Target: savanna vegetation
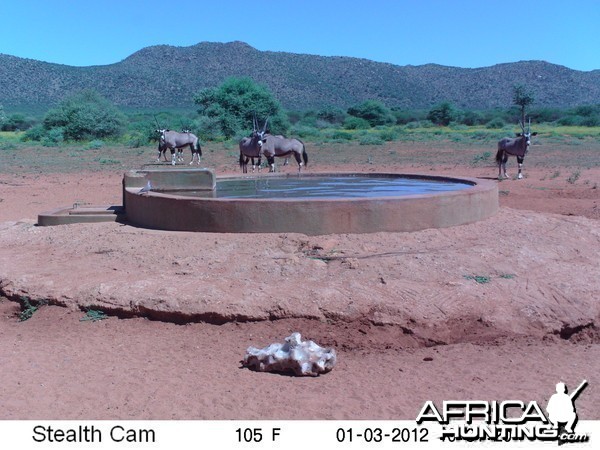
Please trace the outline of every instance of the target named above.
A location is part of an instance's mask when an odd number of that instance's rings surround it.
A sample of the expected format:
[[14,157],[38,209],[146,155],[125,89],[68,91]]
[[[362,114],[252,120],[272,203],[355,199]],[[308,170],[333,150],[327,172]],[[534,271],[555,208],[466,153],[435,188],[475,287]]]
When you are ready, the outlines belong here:
[[269,117],[269,132],[293,136],[314,143],[357,143],[361,145],[379,145],[393,141],[449,140],[455,142],[490,142],[519,131],[518,121],[528,117],[538,133],[559,139],[565,136],[578,138],[589,137],[600,140],[600,105],[584,105],[569,109],[535,108],[535,95],[523,85],[513,87],[513,104],[491,110],[461,110],[449,102],[441,102],[426,110],[409,110],[387,105],[378,100],[368,100],[345,109],[333,106],[301,111],[284,110],[275,96],[264,86],[248,78],[228,78],[220,86],[201,90],[194,96],[195,110],[143,111],[122,111],[94,90],[86,90],[66,98],[39,118],[16,112],[7,114],[0,105],[0,149],[15,148],[21,145],[39,145],[57,147],[70,143],[81,143],[86,148],[99,148],[108,144],[135,148],[152,144],[157,138],[156,128],[189,129],[198,135],[203,142],[228,142],[232,145],[251,131],[254,117],[258,118],[260,125]]

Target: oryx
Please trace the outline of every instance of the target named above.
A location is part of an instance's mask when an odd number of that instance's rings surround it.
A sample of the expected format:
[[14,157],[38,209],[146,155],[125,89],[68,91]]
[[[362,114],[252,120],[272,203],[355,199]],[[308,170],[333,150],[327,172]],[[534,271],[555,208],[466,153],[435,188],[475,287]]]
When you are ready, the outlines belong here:
[[197,136],[188,131],[184,132],[178,132],[165,129],[157,130],[160,134],[158,149],[158,154],[157,161],[159,161],[161,153],[165,155],[167,148],[172,152],[171,164],[175,165],[178,158],[177,157],[176,153],[182,153],[182,149],[189,146],[192,153],[192,158],[190,165],[194,163],[194,160],[197,160],[197,164],[200,164],[200,159],[202,155],[202,151]]
[[280,157],[288,157],[293,154],[298,164],[298,172],[300,173],[303,166],[306,166],[308,162],[308,156],[303,142],[298,139],[292,138],[287,138],[277,135],[265,134],[263,138],[262,148],[262,152],[266,157],[270,167],[271,172],[275,172],[275,164],[274,160],[275,156]]
[[498,179],[508,178],[506,171],[506,164],[509,156],[516,156],[518,164],[518,179],[523,179],[522,169],[524,158],[528,151],[531,140],[531,136],[537,135],[537,132],[531,134],[531,120],[530,120],[526,131],[524,125],[520,120],[519,123],[523,133],[517,133],[517,138],[504,138],[499,141],[497,153],[495,159],[498,165]]
[[242,169],[243,173],[247,173],[247,166],[249,161],[252,160],[252,171],[254,172],[256,166],[253,158],[257,158],[258,167],[260,171],[262,150],[261,149],[264,140],[264,136],[268,120],[268,118],[262,130],[258,131],[258,124],[255,116],[253,119],[253,130],[251,136],[242,138],[239,143],[240,154],[239,161],[240,166]]

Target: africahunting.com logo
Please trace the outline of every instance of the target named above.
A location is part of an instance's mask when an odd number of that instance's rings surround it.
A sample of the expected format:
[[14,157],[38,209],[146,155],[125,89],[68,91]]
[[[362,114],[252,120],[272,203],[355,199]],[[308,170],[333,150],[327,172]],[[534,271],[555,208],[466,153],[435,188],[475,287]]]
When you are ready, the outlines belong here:
[[550,441],[558,441],[559,444],[589,441],[589,434],[576,433],[575,428],[578,418],[574,402],[588,384],[585,379],[570,395],[566,385],[561,382],[556,385],[556,391],[549,400],[544,413],[536,401],[524,402],[519,400],[495,401],[444,401],[440,410],[432,401],[427,401],[422,408],[416,420],[417,424],[429,424],[434,422],[442,426],[440,440],[445,441],[496,441],[500,442],[533,440]]

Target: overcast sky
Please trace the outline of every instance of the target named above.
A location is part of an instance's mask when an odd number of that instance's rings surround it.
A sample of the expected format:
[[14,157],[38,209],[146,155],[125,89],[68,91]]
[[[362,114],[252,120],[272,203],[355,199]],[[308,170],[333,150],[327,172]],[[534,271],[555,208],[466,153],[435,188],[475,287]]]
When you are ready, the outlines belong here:
[[600,0],[371,0],[367,1],[259,0],[208,1],[188,0],[0,0],[0,53],[67,65],[84,66],[116,63],[142,48],[153,45],[190,46],[204,41],[217,42],[243,41],[260,50],[279,51],[329,56],[351,56],[402,65],[418,65],[430,63],[461,67],[482,67],[524,60],[542,60],[584,71],[600,69]]

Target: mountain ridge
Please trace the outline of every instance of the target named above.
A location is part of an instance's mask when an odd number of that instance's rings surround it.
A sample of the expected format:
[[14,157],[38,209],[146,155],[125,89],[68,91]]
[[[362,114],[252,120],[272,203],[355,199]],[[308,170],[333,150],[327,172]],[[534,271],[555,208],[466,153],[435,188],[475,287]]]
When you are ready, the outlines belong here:
[[84,89],[95,89],[119,107],[142,109],[194,108],[193,96],[201,89],[217,86],[230,76],[247,76],[268,87],[285,108],[295,110],[333,106],[345,108],[369,99],[380,100],[388,106],[406,109],[425,109],[446,100],[463,109],[486,109],[511,107],[512,103],[512,86],[523,84],[534,93],[536,106],[565,107],[597,103],[600,98],[600,70],[585,72],[543,61],[522,61],[477,68],[464,68],[434,64],[402,66],[360,58],[340,56],[326,56],[257,50],[244,42],[234,41],[229,43],[203,42],[185,47],[158,45],[142,48],[117,63],[105,65],[79,67],[46,62],[0,54],[0,103],[6,108],[51,107],[66,97]]

